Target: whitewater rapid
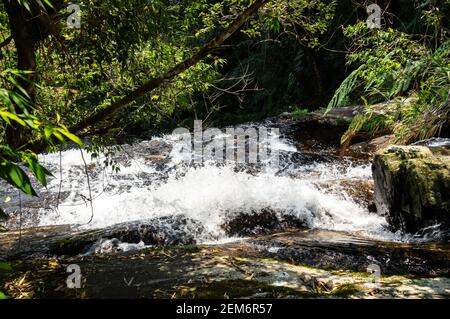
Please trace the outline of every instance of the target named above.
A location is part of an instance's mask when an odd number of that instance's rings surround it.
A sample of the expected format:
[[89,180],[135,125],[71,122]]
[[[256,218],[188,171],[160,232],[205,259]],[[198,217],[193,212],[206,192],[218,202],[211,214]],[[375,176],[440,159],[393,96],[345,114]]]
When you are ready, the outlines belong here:
[[[265,209],[271,209],[281,218],[285,215],[291,215],[303,221],[308,227],[349,232],[370,238],[386,240],[399,240],[399,235],[388,232],[385,218],[369,212],[361,203],[357,203],[341,188],[319,186],[321,182],[333,183],[340,180],[356,181],[372,179],[369,163],[357,164],[343,160],[316,161],[302,161],[302,153],[297,150],[293,141],[287,138],[280,138],[269,147],[280,159],[277,167],[270,166],[270,161],[256,165],[237,165],[229,162],[219,163],[211,159],[200,165],[195,165],[188,161],[179,135],[167,135],[131,145],[125,145],[111,158],[120,169],[117,173],[104,165],[106,157],[102,155],[94,158],[83,150],[84,162],[79,149],[73,149],[41,156],[41,163],[50,169],[54,175],[50,180],[46,189],[40,189],[41,197],[52,197],[33,216],[38,219],[37,226],[70,224],[89,229],[102,228],[125,222],[141,221],[168,216],[182,215],[201,223],[206,231],[197,240],[204,242],[229,240],[221,225],[238,214],[248,214]],[[86,174],[86,167],[89,175],[89,184]]]

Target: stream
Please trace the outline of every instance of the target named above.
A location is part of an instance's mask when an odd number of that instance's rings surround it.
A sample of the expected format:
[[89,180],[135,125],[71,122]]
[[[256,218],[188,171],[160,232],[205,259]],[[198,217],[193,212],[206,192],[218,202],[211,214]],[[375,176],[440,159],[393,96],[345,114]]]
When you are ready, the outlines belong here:
[[[341,231],[372,239],[391,241],[404,241],[409,239],[389,231],[384,218],[368,211],[367,202],[354,197],[355,187],[366,187],[371,180],[370,162],[336,157],[324,150],[319,153],[304,152],[293,138],[269,122],[243,125],[238,128],[259,130],[263,128],[270,132],[266,140],[259,138],[256,142],[260,150],[266,147],[269,155],[265,160],[254,163],[237,163],[233,161],[219,161],[209,157],[201,163],[194,162],[182,134],[172,134],[129,145],[123,145],[110,158],[120,170],[116,173],[104,165],[105,155],[93,158],[84,151],[85,166],[80,150],[74,149],[42,156],[40,160],[53,174],[46,188],[39,188],[40,198],[19,197],[15,191],[3,191],[0,196],[11,198],[5,208],[14,214],[8,224],[9,228],[61,225],[76,225],[83,229],[98,229],[126,222],[162,219],[169,216],[183,215],[191,223],[193,235],[198,243],[224,242],[232,240],[240,233],[252,232],[236,229],[231,234],[223,227],[235,219],[254,216],[254,225],[247,223],[257,234],[259,225],[257,220],[262,212],[270,212],[279,223],[287,219],[308,228]],[[204,143],[204,147],[225,137],[219,135]],[[277,156],[276,166],[271,162]],[[18,214],[21,208],[23,220]],[[87,169],[89,176],[89,184],[86,174]]]
[[[182,131],[110,149],[107,155],[93,156],[76,148],[44,155],[39,159],[53,174],[46,188],[38,187],[39,198],[20,196],[17,191],[2,186],[0,198],[8,198],[3,205],[11,217],[3,225],[10,230],[0,235],[0,259],[12,261],[13,273],[0,279],[6,292],[17,298],[127,298],[218,297],[226,296],[259,298],[308,297],[372,297],[374,291],[365,274],[371,268],[386,276],[378,279],[376,294],[379,298],[412,296],[424,298],[448,297],[450,293],[450,258],[448,243],[434,241],[423,235],[408,235],[392,232],[384,217],[374,212],[371,164],[367,157],[338,157],[339,133],[328,130],[314,131],[273,119],[258,123],[250,123],[233,128],[260,134],[250,134],[240,150],[245,160],[227,156],[229,149],[239,154],[239,143],[226,144],[228,139],[235,136],[225,129],[219,130],[198,144],[194,134]],[[83,290],[75,290],[66,288],[67,267],[74,263],[82,268],[85,282]],[[251,160],[254,149],[259,153]],[[199,161],[198,148],[203,155]]]

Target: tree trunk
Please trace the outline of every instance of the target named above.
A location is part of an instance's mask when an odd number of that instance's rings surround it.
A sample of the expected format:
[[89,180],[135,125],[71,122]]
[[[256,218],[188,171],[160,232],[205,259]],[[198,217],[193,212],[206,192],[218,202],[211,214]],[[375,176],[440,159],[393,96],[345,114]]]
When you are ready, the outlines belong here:
[[[34,1],[30,3],[30,11],[17,1],[3,0],[4,6],[8,15],[11,34],[11,36],[14,41],[17,53],[17,70],[27,72],[24,78],[17,79],[18,83],[29,94],[32,104],[35,100],[36,64],[36,52],[38,44],[51,34],[57,35],[55,16],[57,9],[63,5],[64,1],[60,0],[56,1],[51,1],[55,8],[42,8]],[[15,149],[27,143],[31,138],[31,132],[24,127],[14,122],[15,123],[6,128],[6,143]],[[24,110],[16,107],[16,114],[24,113]],[[25,110],[31,114],[33,110]]]
[[[34,87],[36,66],[35,51],[36,43],[30,31],[30,21],[31,15],[16,1],[12,1],[4,0],[4,4],[9,18],[11,34],[14,40],[17,52],[17,69],[21,71],[33,72],[26,75],[25,79],[18,78],[18,83],[27,91],[33,103],[35,96]],[[7,126],[6,131],[6,143],[15,149],[24,143],[30,135],[26,128],[14,122],[11,126]],[[23,113],[23,110],[16,108],[16,113]]]

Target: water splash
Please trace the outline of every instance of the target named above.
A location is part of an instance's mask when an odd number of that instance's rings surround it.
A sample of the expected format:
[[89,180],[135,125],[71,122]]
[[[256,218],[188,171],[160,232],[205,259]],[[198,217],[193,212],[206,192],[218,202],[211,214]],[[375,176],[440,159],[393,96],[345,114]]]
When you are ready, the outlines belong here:
[[[120,165],[120,172],[113,173],[103,168],[103,157],[95,159],[85,156],[90,177],[94,214],[92,222],[87,224],[91,217],[90,201],[83,162],[79,150],[63,151],[61,160],[58,153],[45,155],[40,159],[56,176],[49,183],[47,190],[41,190],[42,196],[55,198],[61,186],[59,205],[51,201],[44,207],[40,207],[37,212],[39,226],[66,224],[80,225],[84,228],[101,228],[124,222],[146,220],[165,216],[182,215],[201,223],[205,229],[199,241],[228,240],[222,226],[227,221],[240,214],[247,214],[269,208],[281,217],[286,214],[302,220],[308,227],[351,232],[376,239],[399,240],[398,236],[387,231],[385,218],[367,212],[367,208],[356,202],[349,196],[342,196],[342,189],[338,193],[331,188],[317,185],[319,181],[360,180],[369,180],[371,175],[368,163],[356,165],[349,161],[339,161],[330,157],[326,160],[310,160],[297,151],[293,142],[287,139],[281,139],[271,148],[277,148],[275,154],[281,154],[278,170],[270,166],[270,161],[256,165],[237,165],[233,163],[217,163],[210,161],[201,165],[193,165],[186,156],[180,136],[168,135],[161,138],[125,146],[114,158]],[[63,166],[62,177],[59,173],[60,160]]]

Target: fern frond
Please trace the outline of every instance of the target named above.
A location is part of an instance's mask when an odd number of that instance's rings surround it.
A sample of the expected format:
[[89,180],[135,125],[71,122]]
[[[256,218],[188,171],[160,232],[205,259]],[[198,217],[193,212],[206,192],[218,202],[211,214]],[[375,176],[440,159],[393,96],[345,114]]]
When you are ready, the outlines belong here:
[[362,72],[365,68],[365,65],[361,65],[359,68],[350,73],[350,74],[342,83],[338,89],[337,89],[326,110],[327,113],[333,108],[338,107],[342,107],[347,100],[349,95],[354,89],[357,82]]

